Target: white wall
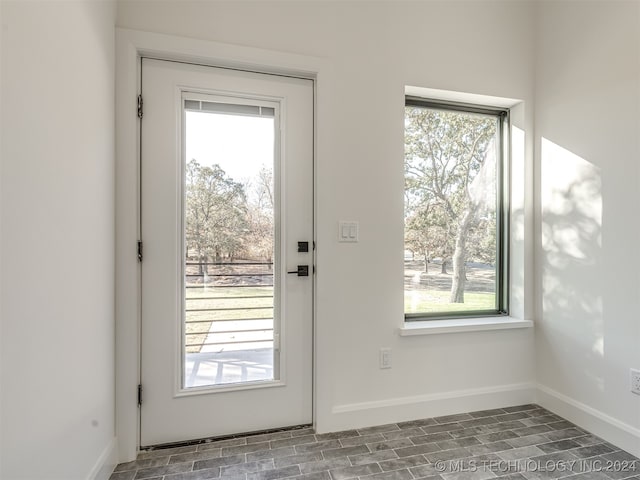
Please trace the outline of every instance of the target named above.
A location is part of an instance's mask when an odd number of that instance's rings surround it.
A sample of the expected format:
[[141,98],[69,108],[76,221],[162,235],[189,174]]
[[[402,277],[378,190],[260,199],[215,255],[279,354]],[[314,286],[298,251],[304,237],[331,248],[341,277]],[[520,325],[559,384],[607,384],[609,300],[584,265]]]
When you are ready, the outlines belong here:
[[639,201],[640,111],[640,2],[540,2],[538,31],[536,75],[536,141],[541,209],[540,214],[541,242],[538,247],[540,303],[536,342],[537,378],[541,387],[540,402],[640,456],[640,396],[629,393],[629,367],[640,368],[640,306],[638,245],[640,241]]
[[[535,78],[533,66],[533,7],[523,2],[440,2],[377,4],[340,3],[195,3],[183,2],[120,2],[118,17],[119,26],[324,57],[333,69],[325,85],[325,123],[319,125],[320,157],[318,168],[318,425],[321,431],[504,404],[521,394],[511,387],[533,381],[532,332],[525,330],[398,338],[396,331],[402,312],[402,98],[404,84],[523,99],[531,107],[535,86],[540,210],[539,291],[536,361],[541,402],[583,423],[588,423],[635,453],[639,453],[640,398],[628,393],[628,367],[640,368],[640,337],[637,246],[640,234],[636,211],[638,200],[640,15],[637,2],[539,2]],[[1,477],[86,479],[109,461],[113,438],[113,5],[103,2],[36,3],[1,2],[2,207]],[[334,238],[338,219],[359,219],[362,230],[359,245],[339,245]],[[394,368],[377,370],[377,350],[383,345],[394,349]],[[444,402],[435,401],[438,394],[470,389],[478,395]],[[523,127],[531,134],[532,109],[527,107]]]
[[[399,338],[397,328],[402,324],[403,226],[403,126],[404,85],[409,85],[521,99],[525,101],[524,128],[531,134],[533,84],[533,9],[525,2],[370,2],[365,5],[359,2],[123,2],[119,2],[117,26],[320,57],[326,60],[329,72],[318,83],[323,102],[319,105],[317,191],[318,216],[317,335],[317,428],[324,431],[534,400],[527,382],[534,382],[532,330],[502,331]],[[360,244],[337,244],[337,224],[340,219],[360,221]],[[391,370],[378,370],[378,348],[392,347],[394,364]],[[445,401],[436,399],[450,394],[457,399]],[[471,396],[462,398],[459,391],[466,390]]]
[[2,345],[1,479],[58,479],[71,480],[104,476],[112,459],[114,435],[114,43],[115,3],[99,1],[49,2],[20,2],[4,1],[0,3],[2,22],[2,198]]

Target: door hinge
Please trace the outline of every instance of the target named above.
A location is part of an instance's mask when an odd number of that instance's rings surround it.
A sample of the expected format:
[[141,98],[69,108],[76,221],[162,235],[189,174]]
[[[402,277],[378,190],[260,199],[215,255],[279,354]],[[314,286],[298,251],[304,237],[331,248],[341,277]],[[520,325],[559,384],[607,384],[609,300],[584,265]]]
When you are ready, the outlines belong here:
[[137,112],[138,118],[142,119],[143,117],[143,102],[142,95],[138,95],[137,100]]
[[143,258],[143,245],[142,241],[138,241],[137,244],[137,251],[138,261],[141,262],[142,262]]
[[142,386],[140,383],[137,388],[137,398],[138,406],[141,406],[142,402]]

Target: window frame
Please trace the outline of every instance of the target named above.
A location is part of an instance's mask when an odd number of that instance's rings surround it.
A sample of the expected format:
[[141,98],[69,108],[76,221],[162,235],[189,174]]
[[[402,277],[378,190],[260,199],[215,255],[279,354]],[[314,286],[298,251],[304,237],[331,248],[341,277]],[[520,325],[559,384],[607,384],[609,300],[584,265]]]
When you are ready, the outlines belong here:
[[[499,158],[496,163],[498,169],[496,186],[497,185],[496,237],[496,308],[492,310],[474,310],[451,312],[429,312],[408,313],[404,311],[404,323],[449,319],[466,319],[494,317],[505,317],[509,315],[510,281],[509,277],[510,262],[511,172],[511,129],[510,112],[508,108],[433,99],[409,95],[405,95],[405,108],[409,106],[437,110],[486,115],[494,116],[498,120],[496,133],[497,139],[497,154]],[[404,246],[404,230],[406,226],[403,220],[403,248]]]

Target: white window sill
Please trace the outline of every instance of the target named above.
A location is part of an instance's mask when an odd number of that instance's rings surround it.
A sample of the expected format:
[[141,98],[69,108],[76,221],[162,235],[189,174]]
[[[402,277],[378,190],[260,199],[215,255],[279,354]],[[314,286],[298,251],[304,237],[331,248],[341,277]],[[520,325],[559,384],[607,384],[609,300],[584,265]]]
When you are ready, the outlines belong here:
[[456,333],[523,328],[533,328],[533,322],[529,320],[523,320],[510,317],[489,317],[485,318],[470,318],[450,319],[423,321],[405,322],[403,327],[399,329],[400,336],[430,335],[434,334],[451,333]]

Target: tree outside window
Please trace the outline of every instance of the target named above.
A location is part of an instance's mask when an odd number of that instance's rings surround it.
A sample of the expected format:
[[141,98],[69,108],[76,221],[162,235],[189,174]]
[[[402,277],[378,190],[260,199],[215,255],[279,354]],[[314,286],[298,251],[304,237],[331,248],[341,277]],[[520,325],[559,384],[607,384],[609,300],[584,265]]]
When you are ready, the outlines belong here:
[[461,106],[451,110],[445,106],[413,101],[408,101],[405,110],[405,236],[405,313],[407,320],[437,316],[484,315],[504,313],[506,309],[504,290],[506,255],[504,238],[505,220],[504,162],[501,157],[502,127],[505,112],[478,112],[476,108],[465,111]]

